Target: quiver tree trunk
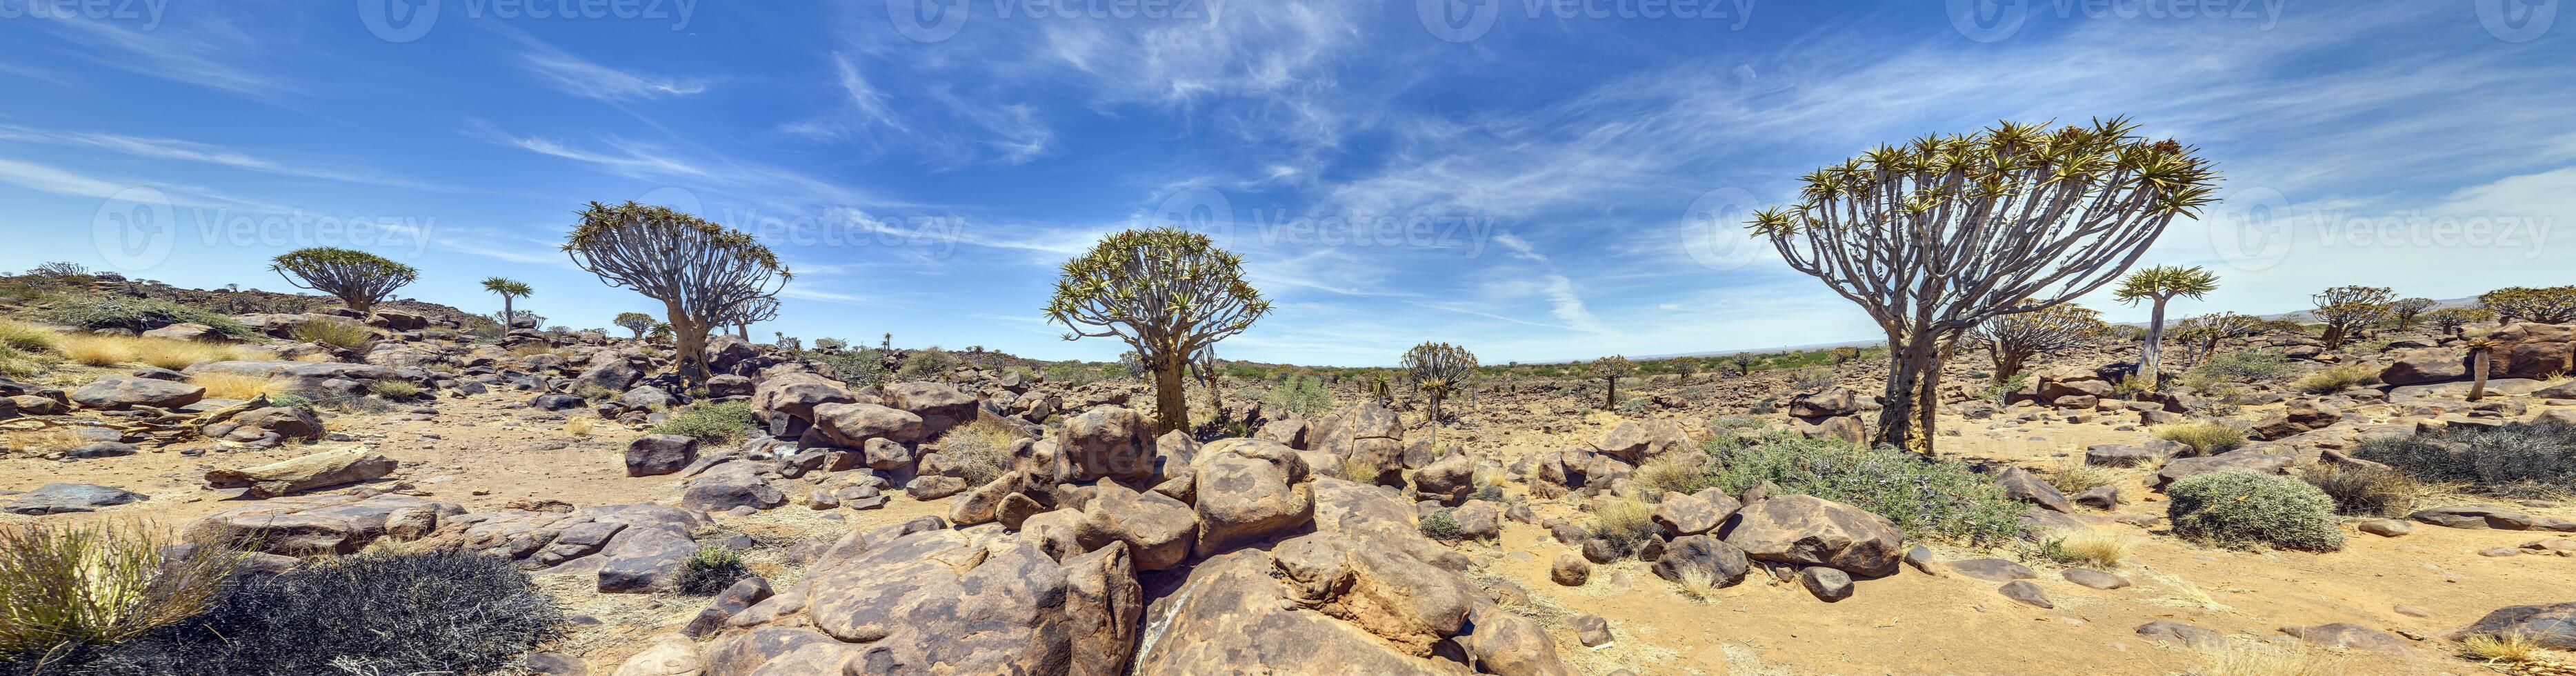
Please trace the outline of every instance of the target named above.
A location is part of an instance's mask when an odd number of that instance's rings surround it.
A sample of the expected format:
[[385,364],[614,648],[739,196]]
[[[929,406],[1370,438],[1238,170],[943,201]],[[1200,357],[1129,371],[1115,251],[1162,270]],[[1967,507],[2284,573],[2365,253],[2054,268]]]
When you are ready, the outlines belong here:
[[2150,320],[2141,349],[2140,361],[2133,377],[2143,377],[2145,388],[2152,391],[2160,384],[2162,345],[2164,335],[2166,299],[2158,296],[2153,303]]
[[1157,433],[1186,429],[1189,422],[1186,399],[1183,382],[1185,365],[1184,357],[1174,354],[1159,355],[1154,364],[1154,370],[1157,410]]
[[1928,335],[1917,335],[1901,340],[1891,340],[1890,361],[1891,373],[1881,399],[1883,405],[1873,440],[1876,444],[1897,446],[1928,454],[1931,448],[1928,430],[1916,429],[1928,420],[1931,406],[1925,406],[1924,386],[1937,381],[1932,372],[1938,368],[1939,347],[1937,340]]

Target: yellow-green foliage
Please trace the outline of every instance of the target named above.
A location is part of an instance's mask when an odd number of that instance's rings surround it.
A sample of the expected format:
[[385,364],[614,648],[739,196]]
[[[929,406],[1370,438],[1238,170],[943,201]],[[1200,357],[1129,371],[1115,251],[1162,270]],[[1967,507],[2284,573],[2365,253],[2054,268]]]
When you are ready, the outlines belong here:
[[346,350],[361,351],[374,343],[375,335],[373,328],[358,322],[341,319],[318,319],[297,324],[289,334],[294,340],[320,344]]
[[976,420],[949,430],[939,438],[940,452],[954,461],[970,486],[980,486],[989,483],[1010,466],[1010,452],[1023,436],[1022,432],[1006,423],[980,415]]
[[2361,364],[2346,364],[2330,367],[2301,377],[2291,382],[2291,387],[2310,394],[2330,394],[2378,382],[2377,370]]
[[2245,429],[2229,422],[2216,420],[2200,420],[2154,427],[2152,431],[2157,438],[2181,443],[2190,446],[2200,455],[2217,454],[2243,446],[2247,442]]
[[133,524],[91,522],[82,524],[25,525],[0,528],[0,657],[40,655],[73,646],[122,642],[198,614],[217,598],[241,554],[226,548],[200,545],[188,559],[166,559],[165,547],[174,543],[164,532]]

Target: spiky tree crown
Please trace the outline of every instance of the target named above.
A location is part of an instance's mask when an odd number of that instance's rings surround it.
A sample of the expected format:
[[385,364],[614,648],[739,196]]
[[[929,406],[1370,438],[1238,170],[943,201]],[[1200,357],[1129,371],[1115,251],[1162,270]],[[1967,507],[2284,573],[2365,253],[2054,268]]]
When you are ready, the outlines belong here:
[[1793,268],[1821,279],[1894,332],[1910,334],[1965,330],[1995,315],[2035,311],[2100,287],[2129,267],[2171,220],[2212,202],[2217,171],[2194,150],[2171,140],[2147,141],[2124,117],[2046,131],[2045,125],[2005,122],[1971,134],[1923,137],[1901,146],[1884,146],[1805,176],[1801,204],[1756,211],[1749,227],[1756,236],[1768,237]]
[[295,286],[330,294],[341,299],[353,309],[364,310],[390,296],[393,291],[414,281],[418,273],[414,268],[368,252],[328,247],[315,247],[297,250],[275,257],[270,268]]
[[2156,266],[2138,270],[2123,278],[2114,291],[2114,299],[2133,305],[2143,300],[2168,300],[2177,296],[2198,299],[2216,288],[2217,276],[2199,267]]
[[638,312],[623,312],[613,318],[612,323],[624,328],[639,332],[649,330],[656,321],[651,316]]
[[2494,320],[2496,312],[2481,308],[2442,308],[2425,313],[2425,319],[2447,332],[2469,324]]
[[1635,364],[1630,360],[1620,355],[1613,355],[1597,359],[1590,363],[1588,371],[1593,377],[1610,378],[1620,378],[1629,376],[1634,372]]
[[516,280],[496,276],[485,279],[481,283],[481,287],[489,292],[511,297],[522,297],[532,295],[532,287]]
[[1152,357],[1193,353],[1209,344],[1244,331],[1272,307],[1243,278],[1240,258],[1214,246],[1206,235],[1170,228],[1124,231],[1105,238],[1088,253],[1065,263],[1046,312],[1049,321],[1068,327],[1067,341],[1083,337],[1117,337]]
[[2558,324],[2576,321],[2576,285],[2540,288],[2509,287],[2488,292],[2477,297],[2482,305],[2501,316],[2539,323]]
[[2328,289],[2313,296],[2316,307],[2311,313],[2328,324],[2340,326],[2352,326],[2370,323],[2389,312],[2389,303],[2393,295],[2392,289],[2384,287],[2344,286]]
[[1466,349],[1441,342],[1425,342],[1414,347],[1403,355],[1401,363],[1407,378],[1415,387],[1441,397],[1445,397],[1468,383],[1478,366],[1477,358]]
[[2024,354],[2047,353],[2090,344],[2109,332],[2109,326],[2101,320],[2098,312],[2072,303],[2064,303],[2040,311],[2004,315],[1990,319],[1969,332],[1971,340],[1995,349]]
[[692,322],[714,323],[740,304],[773,294],[794,276],[772,251],[751,236],[662,206],[642,205],[631,201],[613,206],[593,201],[579,214],[580,222],[562,248],[578,266],[596,274],[612,287],[626,287],[666,303]]

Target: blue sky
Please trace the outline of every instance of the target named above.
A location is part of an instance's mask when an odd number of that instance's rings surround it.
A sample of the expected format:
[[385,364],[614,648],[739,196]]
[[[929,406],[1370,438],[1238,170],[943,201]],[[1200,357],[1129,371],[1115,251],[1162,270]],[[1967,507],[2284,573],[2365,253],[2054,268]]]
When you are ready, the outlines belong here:
[[[2444,299],[2502,286],[2574,283],[2576,188],[2576,22],[2526,0],[2411,2],[1697,2],[1475,0],[1471,2],[876,0],[830,4],[468,0],[0,2],[0,260],[2,269],[61,259],[189,286],[285,287],[262,262],[299,245],[359,246],[418,266],[424,274],[404,295],[474,309],[498,308],[474,282],[503,273],[538,289],[519,305],[575,327],[653,305],[571,267],[556,247],[583,202],[635,200],[671,205],[763,236],[796,270],[782,318],[755,331],[1001,349],[1033,357],[1107,359],[1124,347],[1095,338],[1069,343],[1038,319],[1057,266],[1107,231],[1174,222],[1205,230],[1242,256],[1276,312],[1218,349],[1228,359],[1383,365],[1424,339],[1468,345],[1490,363],[1761,348],[1875,337],[1863,314],[1738,230],[1744,210],[1790,198],[1798,175],[1880,143],[2016,120],[2133,116],[2151,134],[2200,146],[2225,172],[2224,203],[2169,230],[2144,261],[2212,266],[2222,290],[2174,312],[2293,310],[2324,286],[2367,283]],[[2116,320],[2144,312],[2092,298]]]

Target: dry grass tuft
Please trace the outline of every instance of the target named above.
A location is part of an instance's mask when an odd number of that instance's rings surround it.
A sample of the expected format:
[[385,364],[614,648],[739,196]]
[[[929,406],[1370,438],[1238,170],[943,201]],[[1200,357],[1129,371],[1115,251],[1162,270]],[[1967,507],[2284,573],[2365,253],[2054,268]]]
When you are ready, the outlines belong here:
[[2500,635],[2479,634],[2466,637],[2460,641],[2460,646],[2465,655],[2490,662],[2519,663],[2542,659],[2546,654],[2539,642],[2528,635],[2520,632],[2508,632]]
[[1365,484],[1375,484],[1384,475],[1383,466],[1372,457],[1356,453],[1340,458],[1338,466],[1334,469],[1340,478],[1350,481]]
[[188,382],[206,388],[205,397],[217,399],[249,400],[263,395],[272,396],[285,393],[284,385],[265,377],[233,373],[207,372],[190,376]]
[[2211,651],[2203,665],[2189,673],[2193,676],[2338,676],[2345,671],[2346,658],[2303,644],[2277,646],[2259,642],[2237,641],[2225,648]]
[[137,638],[155,629],[193,617],[215,602],[241,556],[236,549],[202,545],[195,556],[174,560],[164,557],[165,548],[177,542],[165,531],[134,523],[93,522],[84,524],[0,529],[0,656],[45,654],[79,645],[116,643]]
[[2199,420],[2190,422],[2158,426],[2151,430],[2158,438],[2181,443],[2192,447],[2200,455],[2211,455],[2235,449],[2247,443],[2246,430],[2238,425],[2223,420]]
[[87,366],[104,367],[135,363],[176,370],[200,363],[246,359],[253,353],[242,347],[201,342],[128,336],[65,334],[58,350],[65,359]]
[[572,417],[565,422],[562,429],[568,434],[580,437],[587,437],[595,432],[595,424],[592,419],[584,417]]
[[1018,440],[1023,437],[1022,431],[1004,422],[980,415],[974,421],[954,428],[942,435],[938,441],[940,452],[955,462],[969,486],[979,487],[992,482],[1012,464],[1010,455]]
[[2125,562],[2134,543],[2132,539],[2124,535],[2087,529],[2067,532],[2057,538],[2055,548],[2059,559],[2078,566],[2103,570],[2115,570]]
[[2070,496],[2097,487],[2114,483],[2119,480],[2119,475],[2107,468],[2086,464],[2080,455],[2045,474],[2043,478],[2059,491]]
[[1694,567],[1689,567],[1682,572],[1681,579],[1676,582],[1677,589],[1682,596],[1695,603],[1709,603],[1718,599],[1723,588],[1713,573]]
[[1634,470],[1630,481],[1646,496],[1657,501],[1665,492],[1694,493],[1712,485],[1714,481],[1705,467],[1706,455],[1694,453],[1675,452],[1664,454],[1648,460]]

